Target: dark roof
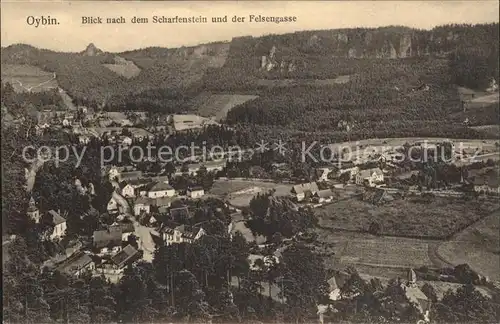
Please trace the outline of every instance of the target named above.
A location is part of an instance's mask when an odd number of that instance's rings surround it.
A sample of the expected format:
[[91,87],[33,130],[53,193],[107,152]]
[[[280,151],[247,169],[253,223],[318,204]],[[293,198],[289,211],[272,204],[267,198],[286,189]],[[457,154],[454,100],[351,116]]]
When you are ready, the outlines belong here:
[[139,253],[140,252],[133,247],[134,246],[128,245],[116,254],[111,258],[112,262],[119,267],[123,267],[127,262],[135,260]]
[[330,189],[327,189],[323,190],[317,191],[315,195],[320,198],[328,198],[333,196],[334,194]]
[[87,254],[83,252],[77,252],[72,256],[64,261],[63,263],[59,265],[57,269],[61,272],[67,273],[68,274],[73,275],[78,271],[84,268],[89,264],[93,261],[92,260],[91,257]]
[[201,186],[192,186],[194,187],[190,187],[189,186],[188,191],[200,191],[205,189]]
[[104,230],[94,231],[93,236],[93,241],[94,247],[99,248],[108,247],[106,246],[112,245],[116,246],[121,245],[122,238],[122,234],[121,227],[120,229],[116,229]]
[[135,231],[133,223],[129,222],[123,222],[116,225],[112,225],[110,228],[110,230],[121,230],[122,233],[130,233]]
[[66,222],[66,219],[62,217],[59,213],[53,210],[51,210],[48,212],[51,217],[52,217],[52,221],[54,225],[62,224],[62,223]]
[[134,187],[139,187],[147,185],[153,182],[151,178],[140,178],[142,179],[129,180],[128,183],[129,184]]
[[176,231],[180,232],[183,238],[194,239],[198,233],[202,228],[201,227],[197,227],[189,228],[185,225],[181,225],[174,228],[175,229],[168,227],[164,227],[161,232],[172,235]]
[[142,171],[130,171],[126,172],[123,172],[119,174],[119,177],[121,181],[125,181],[134,180],[139,178],[142,177]]

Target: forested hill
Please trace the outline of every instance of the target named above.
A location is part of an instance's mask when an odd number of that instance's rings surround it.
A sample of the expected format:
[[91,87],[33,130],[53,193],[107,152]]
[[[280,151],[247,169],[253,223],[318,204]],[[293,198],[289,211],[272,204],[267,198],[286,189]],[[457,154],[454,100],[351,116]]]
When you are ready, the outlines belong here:
[[[135,108],[139,105],[146,109],[171,111],[183,106],[185,93],[192,94],[205,90],[226,91],[255,89],[255,81],[261,79],[328,79],[339,75],[356,73],[360,67],[370,66],[366,61],[391,59],[398,60],[419,57],[436,57],[467,61],[471,58],[480,63],[482,80],[469,80],[462,75],[469,73],[466,66],[455,65],[461,74],[453,78],[463,83],[475,83],[480,87],[492,77],[498,78],[499,23],[482,25],[452,25],[437,27],[429,31],[396,26],[373,29],[363,28],[298,32],[289,34],[234,38],[230,43],[217,43],[172,49],[160,48],[147,48],[121,53],[107,53],[92,45],[80,53],[63,53],[39,49],[26,45],[14,45],[1,49],[1,64],[29,64],[57,74],[57,81],[78,103],[96,107],[104,104],[109,109]],[[125,66],[124,61],[134,64],[138,72],[127,77],[117,72]],[[102,68],[104,66],[121,65],[113,68]]]

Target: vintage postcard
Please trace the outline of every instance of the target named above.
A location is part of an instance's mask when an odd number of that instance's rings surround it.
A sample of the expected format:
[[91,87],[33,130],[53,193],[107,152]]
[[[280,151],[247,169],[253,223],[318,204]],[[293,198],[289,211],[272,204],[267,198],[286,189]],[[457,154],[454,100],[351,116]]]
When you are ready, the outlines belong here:
[[1,1],[1,114],[3,323],[500,323],[500,258],[499,1],[41,1]]

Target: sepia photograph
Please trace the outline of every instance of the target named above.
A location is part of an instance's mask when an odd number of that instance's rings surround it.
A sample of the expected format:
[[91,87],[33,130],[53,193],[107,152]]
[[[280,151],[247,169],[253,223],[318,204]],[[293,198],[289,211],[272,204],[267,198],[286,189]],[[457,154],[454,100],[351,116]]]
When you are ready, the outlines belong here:
[[259,324],[312,323],[325,324],[398,323],[427,324],[500,323],[500,221],[499,0],[435,1],[45,1],[1,0],[1,68],[2,322],[12,324],[225,323]]

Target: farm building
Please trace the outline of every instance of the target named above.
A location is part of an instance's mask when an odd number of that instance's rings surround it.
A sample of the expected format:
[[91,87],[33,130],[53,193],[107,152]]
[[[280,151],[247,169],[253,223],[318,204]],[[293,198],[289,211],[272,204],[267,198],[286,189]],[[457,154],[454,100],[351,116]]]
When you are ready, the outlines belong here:
[[313,196],[315,194],[319,191],[318,187],[316,183],[317,182],[311,182],[309,183],[305,183],[298,185],[293,186],[292,190],[292,194],[294,194],[297,201],[301,201],[305,199],[307,195]]

